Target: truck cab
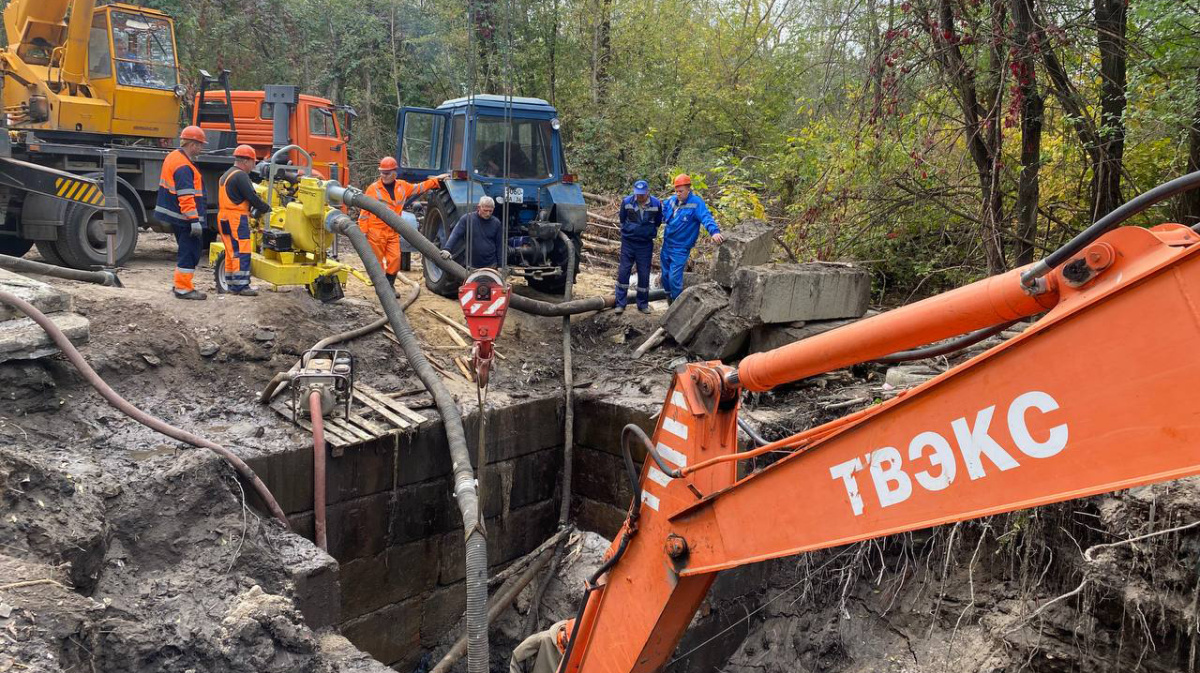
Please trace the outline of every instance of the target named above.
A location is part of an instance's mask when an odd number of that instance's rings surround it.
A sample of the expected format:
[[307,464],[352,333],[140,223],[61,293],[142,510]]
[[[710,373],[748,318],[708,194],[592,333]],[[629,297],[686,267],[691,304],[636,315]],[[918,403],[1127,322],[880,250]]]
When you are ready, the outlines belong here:
[[[446,101],[435,109],[406,107],[398,112],[397,158],[400,165],[399,178],[414,183],[443,172],[451,175],[439,189],[428,192],[416,208],[424,236],[443,246],[461,215],[472,211],[481,196],[490,196],[496,200],[495,216],[507,225],[509,273],[524,277],[529,285],[543,292],[560,294],[566,286],[568,250],[559,233],[566,234],[577,251],[587,220],[582,191],[566,168],[556,109],[543,99],[479,95]],[[433,291],[448,297],[457,293],[457,283],[434,264],[424,264],[426,285]],[[460,262],[468,261],[465,249],[451,251]]]

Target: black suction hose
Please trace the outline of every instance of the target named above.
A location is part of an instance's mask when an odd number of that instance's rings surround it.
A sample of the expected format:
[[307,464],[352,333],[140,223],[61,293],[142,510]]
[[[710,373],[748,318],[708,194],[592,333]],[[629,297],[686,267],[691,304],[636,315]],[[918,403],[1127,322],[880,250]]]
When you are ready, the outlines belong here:
[[1033,286],[1037,280],[1079,253],[1082,249],[1107,232],[1134,216],[1165,200],[1187,191],[1200,188],[1200,170],[1159,185],[1127,202],[1106,215],[1022,274],[1021,279],[1024,285]]
[[952,339],[944,342],[906,351],[900,351],[884,357],[874,360],[874,362],[884,364],[893,364],[950,354],[961,350],[1000,333],[1019,322],[1019,320],[1014,320],[983,328]]
[[[467,278],[467,270],[452,260],[442,258],[440,248],[424,236],[414,227],[406,222],[387,205],[375,199],[366,196],[360,190],[345,187],[335,182],[326,182],[326,193],[332,203],[340,203],[365,210],[379,217],[423,255],[425,262],[435,264],[461,282]],[[558,317],[601,310],[615,306],[615,296],[595,297],[558,303],[546,302],[514,294],[511,299],[511,307],[535,315],[550,317]],[[666,299],[665,290],[659,289],[650,293],[650,301]]]
[[16,272],[31,273],[84,282],[88,282],[107,286],[122,287],[120,282],[115,273],[103,270],[99,271],[85,271],[58,266],[6,255],[0,255],[0,267]]
[[355,222],[340,212],[334,211],[326,220],[326,227],[332,232],[345,235],[361,258],[396,338],[414,371],[432,396],[442,418],[452,460],[454,480],[454,492],[466,530],[466,618],[468,641],[468,673],[488,673],[489,662],[487,608],[487,549],[473,471],[461,414],[457,403],[421,350],[420,344],[364,234]]

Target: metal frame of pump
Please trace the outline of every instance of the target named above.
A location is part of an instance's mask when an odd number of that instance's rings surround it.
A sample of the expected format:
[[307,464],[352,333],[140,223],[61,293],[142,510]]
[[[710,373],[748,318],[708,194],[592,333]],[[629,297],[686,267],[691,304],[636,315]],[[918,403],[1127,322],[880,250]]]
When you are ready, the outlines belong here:
[[[258,184],[254,189],[273,208],[267,217],[251,218],[251,276],[278,287],[304,286],[313,297],[325,302],[335,301],[344,295],[343,287],[351,274],[370,286],[370,280],[357,270],[345,264],[329,259],[328,250],[335,236],[324,228],[325,219],[334,209],[329,206],[325,194],[325,181],[312,175],[312,159],[308,152],[296,145],[288,145],[276,151],[265,165],[267,176],[266,185]],[[209,260],[213,264],[218,288],[224,286],[224,243],[218,239],[209,246]],[[306,164],[298,167],[277,163],[293,151],[304,157]]]

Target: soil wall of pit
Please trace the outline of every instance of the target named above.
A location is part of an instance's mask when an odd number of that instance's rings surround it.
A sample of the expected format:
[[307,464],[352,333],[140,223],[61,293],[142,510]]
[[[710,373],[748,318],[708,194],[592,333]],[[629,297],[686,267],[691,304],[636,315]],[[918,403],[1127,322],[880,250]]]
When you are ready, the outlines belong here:
[[[351,642],[380,661],[400,671],[416,670],[432,649],[461,618],[465,607],[463,527],[452,493],[451,465],[442,424],[428,421],[413,432],[353,447],[327,461],[327,511],[329,552],[339,565],[298,581],[297,602],[311,627],[337,626]],[[493,573],[536,547],[556,530],[562,466],[562,398],[556,396],[505,404],[487,412],[487,465],[483,472],[483,506],[489,541],[489,560]],[[584,397],[576,401],[572,514],[579,527],[611,538],[620,526],[632,497],[619,452],[619,430],[629,422],[653,431],[650,409]],[[726,628],[745,615],[746,605],[764,581],[766,567],[722,574],[679,650],[686,653],[702,642],[705,646],[672,668],[676,671],[710,670],[724,663],[746,635],[745,629]],[[250,464],[273,491],[298,534],[313,539],[312,451],[295,450],[258,458]],[[478,413],[466,417],[466,429],[474,458]]]

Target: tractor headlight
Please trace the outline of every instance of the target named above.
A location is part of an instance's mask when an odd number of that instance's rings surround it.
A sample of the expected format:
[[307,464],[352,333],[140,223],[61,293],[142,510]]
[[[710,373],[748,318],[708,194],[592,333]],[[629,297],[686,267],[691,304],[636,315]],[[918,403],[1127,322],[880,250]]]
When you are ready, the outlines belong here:
[[177,97],[181,99],[185,97],[186,91],[182,85],[177,84],[173,89],[173,91]]
[[553,130],[559,130],[561,125],[560,121],[557,117],[550,120],[550,124]]

